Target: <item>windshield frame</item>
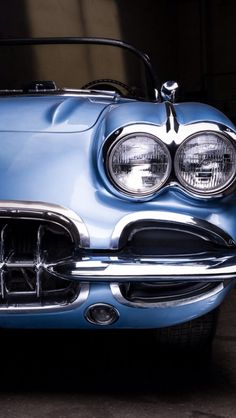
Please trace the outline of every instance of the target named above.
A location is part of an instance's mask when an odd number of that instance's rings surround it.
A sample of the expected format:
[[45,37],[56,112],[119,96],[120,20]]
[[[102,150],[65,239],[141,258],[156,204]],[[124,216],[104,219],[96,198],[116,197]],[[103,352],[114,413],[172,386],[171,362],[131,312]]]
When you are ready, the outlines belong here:
[[29,45],[53,45],[79,44],[102,45],[114,46],[120,48],[128,50],[135,54],[143,63],[147,71],[151,88],[149,93],[151,101],[159,101],[160,95],[160,84],[152,65],[149,58],[147,54],[144,53],[132,45],[127,43],[120,40],[110,38],[90,37],[39,37],[35,38],[4,38],[0,39],[0,46],[6,46]]

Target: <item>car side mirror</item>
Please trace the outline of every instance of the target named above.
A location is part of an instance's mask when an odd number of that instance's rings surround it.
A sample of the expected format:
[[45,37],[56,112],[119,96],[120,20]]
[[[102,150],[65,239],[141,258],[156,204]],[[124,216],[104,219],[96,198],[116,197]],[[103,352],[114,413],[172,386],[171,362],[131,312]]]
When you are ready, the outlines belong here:
[[161,94],[162,98],[166,101],[175,102],[175,99],[176,93],[179,87],[178,83],[175,81],[166,81],[166,82],[162,84],[161,90]]

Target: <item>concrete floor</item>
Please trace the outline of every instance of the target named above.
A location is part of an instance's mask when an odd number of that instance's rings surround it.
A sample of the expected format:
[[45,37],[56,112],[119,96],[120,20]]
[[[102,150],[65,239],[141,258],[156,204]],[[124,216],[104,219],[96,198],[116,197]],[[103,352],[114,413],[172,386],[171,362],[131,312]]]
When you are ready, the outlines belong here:
[[160,358],[153,344],[153,337],[150,333],[124,332],[109,333],[63,332],[3,332],[1,341],[2,353],[0,373],[0,418],[68,418],[152,418],[156,417],[167,418],[227,418],[236,416],[236,290],[234,290],[223,306],[216,338],[214,343],[212,360],[205,364],[194,362],[190,363],[186,359]]

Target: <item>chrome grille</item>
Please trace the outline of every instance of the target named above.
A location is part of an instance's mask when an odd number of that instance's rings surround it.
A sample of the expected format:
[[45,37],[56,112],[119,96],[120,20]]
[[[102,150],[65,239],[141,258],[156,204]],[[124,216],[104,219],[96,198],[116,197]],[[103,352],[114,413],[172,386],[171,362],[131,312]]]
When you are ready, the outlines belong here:
[[73,237],[70,233],[69,229],[57,222],[47,220],[31,218],[26,219],[24,218],[4,217],[0,219],[0,309],[6,307],[15,307],[34,306],[45,307],[53,305],[65,305],[73,302],[77,297],[80,291],[80,287],[79,283],[61,278],[54,275],[47,271],[46,265],[58,262],[72,256],[75,250],[75,243]]

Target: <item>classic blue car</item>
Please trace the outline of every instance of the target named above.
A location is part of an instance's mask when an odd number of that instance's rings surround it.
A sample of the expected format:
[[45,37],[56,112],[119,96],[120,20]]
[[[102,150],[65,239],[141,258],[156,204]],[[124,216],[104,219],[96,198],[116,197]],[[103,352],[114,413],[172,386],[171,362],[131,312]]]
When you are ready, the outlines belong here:
[[[193,103],[174,103],[177,83],[167,82],[160,88],[148,57],[133,47],[120,41],[92,38],[45,39],[1,40],[0,123],[0,258],[0,328],[9,328],[156,329],[161,341],[186,346],[210,344],[214,334],[219,306],[234,285],[236,270],[236,182],[236,131],[232,122],[219,111],[205,104]],[[31,75],[22,66],[28,51],[36,63],[44,48],[52,51],[47,57],[47,65]],[[106,62],[101,53],[95,52],[96,48],[105,50]],[[116,50],[119,58],[114,58],[111,48]],[[18,59],[18,70],[14,71],[14,61]],[[66,71],[67,81],[61,81]],[[85,59],[84,48],[88,51]],[[130,57],[125,61],[126,52]]]

